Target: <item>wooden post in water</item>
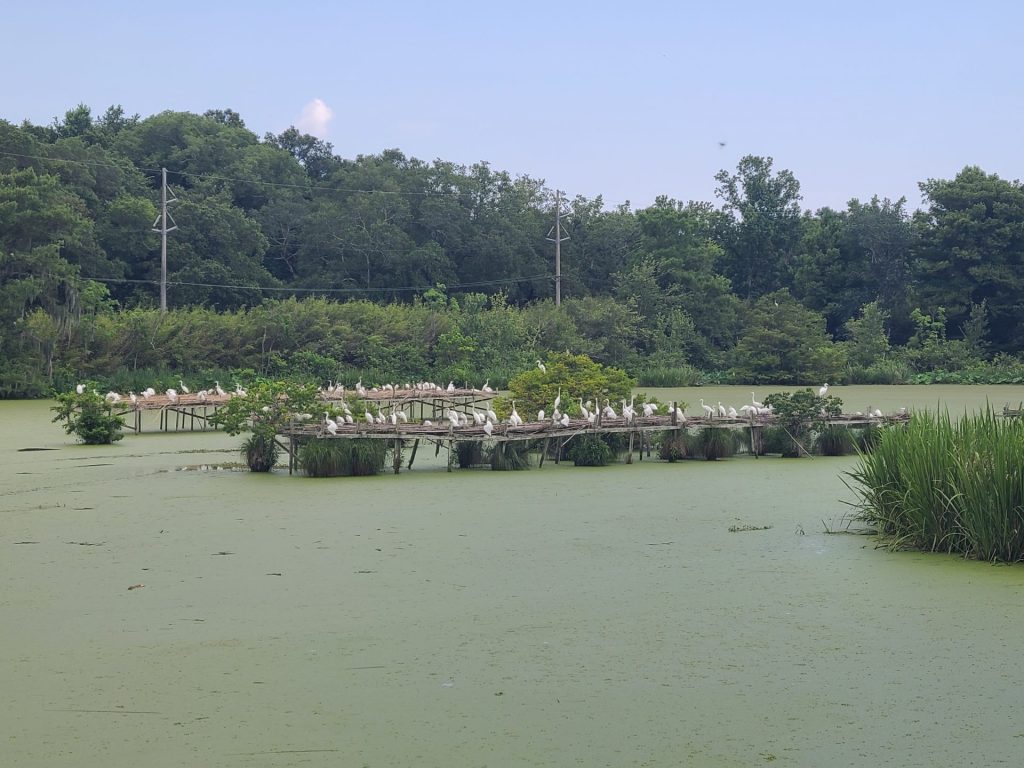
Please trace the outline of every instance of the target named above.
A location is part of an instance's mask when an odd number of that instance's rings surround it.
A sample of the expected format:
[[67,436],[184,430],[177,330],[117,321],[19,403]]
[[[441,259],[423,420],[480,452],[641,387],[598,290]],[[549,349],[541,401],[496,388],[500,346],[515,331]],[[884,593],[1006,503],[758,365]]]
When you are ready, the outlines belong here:
[[626,464],[633,464],[634,437],[635,433],[632,429],[629,434],[628,454]]
[[[411,469],[413,462],[415,458],[419,443],[419,439],[415,439],[410,458],[408,464],[407,468]],[[422,410],[422,404],[421,407]]]
[[395,439],[393,447],[393,471],[395,475],[399,474],[402,456],[402,439]]
[[542,449],[539,461],[538,468],[542,468],[546,454],[547,454],[550,438],[545,438],[544,445]]

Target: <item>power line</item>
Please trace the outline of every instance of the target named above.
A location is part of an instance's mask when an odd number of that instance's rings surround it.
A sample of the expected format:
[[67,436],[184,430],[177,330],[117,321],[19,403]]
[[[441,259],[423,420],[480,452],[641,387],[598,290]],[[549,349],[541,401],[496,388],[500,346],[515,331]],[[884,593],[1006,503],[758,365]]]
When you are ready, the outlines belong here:
[[[168,281],[167,286],[201,287],[246,290],[253,290],[265,292],[302,293],[375,293],[400,292],[422,292],[435,288],[436,285],[364,288],[280,287],[231,284],[219,284],[184,281]],[[552,279],[551,274],[539,273],[534,275],[512,278],[470,282],[446,285],[446,289],[460,289],[520,283]],[[80,279],[106,283],[153,285],[160,285],[160,280],[150,280],[123,278],[108,278],[81,276]]]

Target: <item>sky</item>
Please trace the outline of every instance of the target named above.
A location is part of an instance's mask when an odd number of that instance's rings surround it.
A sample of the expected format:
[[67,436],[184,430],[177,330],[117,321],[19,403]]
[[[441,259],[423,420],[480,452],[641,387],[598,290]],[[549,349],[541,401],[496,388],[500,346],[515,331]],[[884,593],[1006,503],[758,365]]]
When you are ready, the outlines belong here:
[[53,2],[8,3],[0,22],[6,33],[0,51],[0,120],[48,124],[82,102],[98,116],[115,103],[144,117],[166,110],[234,109],[258,136],[295,126],[331,142],[337,155],[348,158],[394,148],[424,161],[489,162],[493,169],[543,180],[550,189],[643,209],[658,196],[717,203],[714,175],[748,154],[771,157],[775,171],[788,169],[800,183],[804,209],[844,208],[850,199],[906,197],[909,210],[923,207],[919,181],[951,178],[968,164],[1013,181],[1024,176],[1024,58],[1020,54],[1024,4],[1012,1],[771,2],[601,2],[515,0],[511,2],[281,1]]

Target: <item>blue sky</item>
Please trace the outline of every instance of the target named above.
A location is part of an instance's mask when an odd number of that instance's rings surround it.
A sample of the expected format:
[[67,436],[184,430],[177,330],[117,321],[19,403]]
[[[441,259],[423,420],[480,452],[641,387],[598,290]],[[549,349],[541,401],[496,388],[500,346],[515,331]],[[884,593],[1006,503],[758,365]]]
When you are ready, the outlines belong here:
[[543,179],[551,189],[645,207],[662,194],[682,200],[716,201],[714,174],[747,154],[770,156],[801,182],[804,208],[843,207],[850,198],[907,196],[910,209],[921,206],[918,181],[950,177],[967,164],[1010,180],[1024,176],[1021,127],[1024,122],[1024,65],[1020,50],[1024,5],[1014,2],[759,2],[448,2],[191,2],[39,2],[9,3],[2,15],[0,119],[46,123],[82,101],[100,115],[112,103],[145,117],[160,111],[232,108],[260,135],[296,124],[314,99],[330,110],[331,119],[307,124],[346,158],[396,147],[411,156],[467,164],[488,160],[493,168]]

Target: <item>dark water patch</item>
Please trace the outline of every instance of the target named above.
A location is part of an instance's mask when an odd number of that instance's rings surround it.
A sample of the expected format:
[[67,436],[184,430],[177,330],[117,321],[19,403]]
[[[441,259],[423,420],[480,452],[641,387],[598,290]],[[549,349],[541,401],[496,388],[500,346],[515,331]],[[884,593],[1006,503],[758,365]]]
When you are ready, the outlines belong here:
[[95,542],[73,541],[67,541],[66,544],[76,545],[83,546],[101,546],[105,544],[105,541],[101,542]]
[[59,450],[58,448],[38,447],[30,447],[18,449],[18,452],[24,452],[47,451],[54,451]]
[[35,541],[16,541],[18,542],[13,542],[13,544],[18,545],[27,545],[38,544],[41,542]]

